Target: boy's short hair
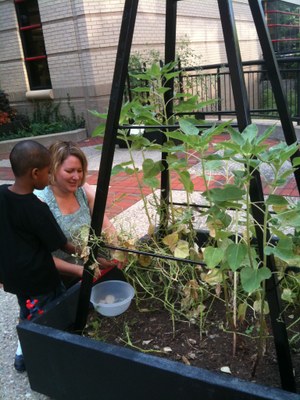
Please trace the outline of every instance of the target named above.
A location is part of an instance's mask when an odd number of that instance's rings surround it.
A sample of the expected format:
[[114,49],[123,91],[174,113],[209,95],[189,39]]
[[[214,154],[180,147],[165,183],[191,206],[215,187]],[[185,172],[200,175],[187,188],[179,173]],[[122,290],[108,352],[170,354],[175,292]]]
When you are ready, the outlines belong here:
[[28,171],[35,168],[42,169],[50,165],[50,153],[48,149],[39,143],[35,141],[31,140],[24,140],[16,144],[12,150],[9,157],[12,169],[15,176],[18,177],[24,176]]
[[50,184],[55,184],[55,177],[58,169],[69,156],[73,156],[77,157],[80,161],[82,166],[83,176],[82,180],[79,185],[81,186],[85,183],[87,172],[88,166],[88,162],[84,152],[81,149],[78,144],[71,141],[57,141],[51,145],[49,149],[51,154],[51,163],[49,180]]

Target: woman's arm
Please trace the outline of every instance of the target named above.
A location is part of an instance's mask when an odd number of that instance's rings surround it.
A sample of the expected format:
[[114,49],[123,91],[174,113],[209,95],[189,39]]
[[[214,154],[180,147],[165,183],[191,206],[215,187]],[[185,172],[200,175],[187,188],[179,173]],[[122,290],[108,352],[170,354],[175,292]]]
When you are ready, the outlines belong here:
[[[118,237],[116,229],[106,215],[104,215],[102,231],[106,236],[109,243],[117,245],[118,243]],[[90,210],[91,214],[92,215],[95,199],[95,188],[90,185],[86,183],[85,183],[83,187],[86,193]]]

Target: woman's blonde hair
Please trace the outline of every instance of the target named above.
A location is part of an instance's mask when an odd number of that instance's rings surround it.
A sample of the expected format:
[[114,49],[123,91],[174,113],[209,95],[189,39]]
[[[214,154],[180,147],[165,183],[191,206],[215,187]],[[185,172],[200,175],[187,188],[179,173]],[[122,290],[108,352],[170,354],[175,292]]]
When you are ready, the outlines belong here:
[[49,148],[51,155],[51,161],[49,181],[51,185],[55,183],[55,177],[58,169],[67,158],[71,155],[77,157],[80,161],[82,165],[83,173],[83,177],[80,183],[80,187],[85,183],[87,172],[88,164],[87,159],[84,153],[81,149],[76,143],[69,141],[59,141],[52,144]]

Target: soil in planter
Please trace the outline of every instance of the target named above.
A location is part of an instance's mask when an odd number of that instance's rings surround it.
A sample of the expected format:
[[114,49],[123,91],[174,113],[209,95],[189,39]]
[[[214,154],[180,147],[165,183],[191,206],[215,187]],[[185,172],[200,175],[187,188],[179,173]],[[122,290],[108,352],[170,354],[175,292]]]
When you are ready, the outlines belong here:
[[[84,335],[106,342],[111,343],[146,352],[151,354],[209,370],[222,373],[222,369],[234,376],[246,380],[274,387],[281,387],[274,344],[270,328],[265,354],[256,367],[255,377],[251,376],[257,359],[257,342],[249,337],[255,333],[256,327],[251,325],[248,321],[237,336],[236,353],[233,357],[233,335],[226,330],[222,320],[224,313],[223,304],[215,302],[214,307],[205,321],[201,338],[199,325],[176,320],[174,332],[170,315],[158,305],[154,308],[145,302],[137,308],[133,301],[130,307],[123,315],[110,318],[101,316],[94,311],[90,313]],[[292,350],[293,365],[295,370],[298,393],[300,389],[300,347],[298,341],[298,349]],[[289,323],[298,318],[294,311],[288,314]],[[300,332],[300,327],[293,326],[294,332]]]

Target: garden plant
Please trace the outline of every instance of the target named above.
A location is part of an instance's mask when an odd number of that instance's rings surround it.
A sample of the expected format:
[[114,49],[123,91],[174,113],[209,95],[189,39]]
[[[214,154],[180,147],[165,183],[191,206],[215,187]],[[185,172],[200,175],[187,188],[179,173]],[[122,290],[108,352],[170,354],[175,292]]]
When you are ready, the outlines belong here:
[[[268,141],[272,134],[273,126],[260,135],[255,125],[249,125],[242,133],[233,128],[230,121],[217,125],[198,120],[195,116],[205,105],[216,101],[200,102],[197,96],[180,92],[176,79],[180,74],[175,62],[162,67],[154,63],[148,70],[134,75],[134,81],[142,83],[133,90],[133,99],[122,106],[118,139],[124,141],[129,153],[129,160],[113,167],[113,175],[121,172],[135,177],[138,183],[148,228],[146,236],[137,239],[135,233],[125,232],[119,238],[128,252],[125,272],[127,279],[136,287],[136,305],[141,310],[160,305],[169,312],[175,336],[178,320],[198,326],[200,339],[207,334],[206,322],[216,303],[221,304],[223,309],[222,328],[232,335],[232,354],[237,354],[237,336],[246,336],[257,343],[257,351],[253,365],[253,376],[258,363],[266,352],[267,340],[270,336],[268,321],[269,308],[266,298],[266,282],[274,273],[289,312],[298,315],[291,324],[291,342],[296,348],[300,338],[295,328],[299,322],[299,258],[300,204],[296,200],[280,195],[280,188],[293,177],[293,173],[300,163],[299,159],[289,160],[297,150],[297,144],[290,145],[280,142],[270,146]],[[258,169],[266,185],[265,204],[256,204],[251,200],[250,186]],[[176,176],[181,183],[185,199],[178,204],[171,182]],[[168,175],[170,188],[167,198],[160,191],[160,177],[163,172]],[[257,247],[257,228],[262,232],[264,256],[260,258]],[[169,100],[165,95],[170,89],[167,84],[170,79],[175,79],[174,96]],[[253,208],[260,208],[264,216],[262,225],[253,216]],[[137,167],[134,157],[134,151],[139,151],[143,156],[142,168]],[[128,345],[135,346],[130,339],[130,327],[126,325],[123,338]],[[275,273],[268,268],[267,257],[274,257],[277,269]],[[156,131],[159,140],[151,142],[143,132]],[[137,135],[129,135],[132,122],[142,131]],[[151,156],[153,150],[162,153],[162,159],[155,161]],[[200,195],[195,188],[195,177],[204,189]],[[116,250],[113,257],[123,259],[124,253]],[[95,131],[96,136],[104,131],[104,122]],[[169,115],[167,110],[170,100],[173,105],[173,113]],[[151,193],[150,197],[145,195],[145,186]],[[93,113],[98,117],[105,118],[104,114]]]
[[[275,380],[265,379],[276,372],[276,357],[267,355],[270,335],[267,302],[270,276],[276,276],[289,309],[288,315],[291,319],[291,344],[297,350],[299,338],[298,304],[299,300],[298,257],[297,253],[299,205],[281,196],[277,191],[300,161],[293,158],[293,165],[288,161],[296,146],[277,145],[268,149],[266,141],[272,129],[260,137],[255,126],[249,125],[242,134],[230,126],[230,122],[219,125],[206,124],[189,113],[201,109],[197,96],[176,92],[172,100],[174,107],[170,114],[168,81],[177,77],[176,64],[162,66],[155,65],[138,76],[143,82],[134,99],[123,107],[119,128],[119,139],[123,138],[128,148],[128,161],[116,166],[113,172],[129,174],[130,178],[138,179],[145,219],[138,208],[135,212],[137,225],[146,227],[144,234],[129,231],[126,225],[120,233],[121,247],[110,246],[102,239],[90,232],[89,244],[94,245],[101,251],[110,251],[113,258],[122,258],[126,252],[124,274],[136,289],[135,300],[124,314],[113,318],[96,318],[91,309],[89,322],[85,329],[78,328],[78,312],[84,282],[73,286],[35,320],[25,322],[17,327],[31,388],[52,398],[97,399],[103,394],[110,399],[126,398],[139,399],[142,392],[145,399],[212,398],[216,400],[298,400],[295,385],[284,385],[276,373]],[[264,166],[272,170],[267,175],[268,192],[265,204],[254,204],[249,192],[249,186],[255,178],[254,172]],[[256,232],[265,232],[265,254],[276,259],[278,266],[275,272],[257,253]],[[260,207],[264,213],[264,222],[256,220],[250,207]],[[174,177],[181,182],[181,193],[184,199],[178,199],[173,186]],[[131,135],[132,122],[146,132],[142,135]],[[148,129],[154,130],[158,139],[154,143],[146,137]],[[141,168],[135,161],[136,150],[145,157]],[[167,344],[162,345],[156,342],[156,337],[167,339]],[[170,191],[165,181],[160,185],[160,174],[162,180],[169,176]],[[218,359],[218,366],[207,365],[214,358]],[[113,279],[113,269],[102,279]],[[239,370],[233,369],[235,360],[239,361]],[[162,155],[161,159],[156,159],[152,150]],[[298,362],[295,366],[296,380],[298,376]],[[143,83],[150,79],[150,89]],[[201,181],[201,198],[197,190]],[[95,132],[101,134],[102,125]],[[270,364],[263,363],[268,356]],[[101,376],[101,385],[95,385]],[[109,336],[116,333],[112,342]],[[283,314],[277,317],[283,320]]]

